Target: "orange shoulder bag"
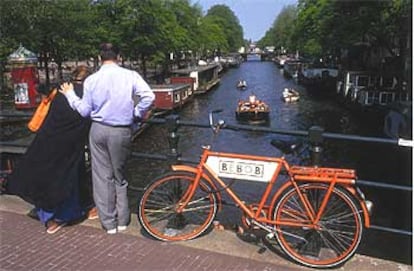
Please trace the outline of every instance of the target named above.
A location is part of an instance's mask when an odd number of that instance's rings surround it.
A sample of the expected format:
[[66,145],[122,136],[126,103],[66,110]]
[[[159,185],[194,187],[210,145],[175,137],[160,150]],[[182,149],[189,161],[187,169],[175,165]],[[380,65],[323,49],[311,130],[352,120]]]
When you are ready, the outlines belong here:
[[43,122],[47,115],[52,101],[57,93],[57,89],[53,89],[51,93],[46,97],[42,99],[40,103],[36,109],[31,119],[28,124],[28,128],[33,132],[37,132],[43,123]]

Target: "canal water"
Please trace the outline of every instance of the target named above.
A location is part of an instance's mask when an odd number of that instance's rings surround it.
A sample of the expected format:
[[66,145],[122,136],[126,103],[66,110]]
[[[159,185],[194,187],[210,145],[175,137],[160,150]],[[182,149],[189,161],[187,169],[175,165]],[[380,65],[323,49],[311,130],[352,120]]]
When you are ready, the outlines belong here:
[[[352,112],[336,100],[333,95],[322,95],[308,91],[291,80],[284,77],[281,70],[272,62],[248,61],[241,64],[240,67],[228,70],[222,77],[219,85],[207,94],[198,96],[177,113],[181,120],[207,124],[209,110],[222,109],[218,117],[230,124],[236,124],[235,111],[238,101],[254,94],[260,99],[268,103],[271,108],[269,128],[306,131],[313,126],[321,126],[327,132],[376,137],[383,137],[381,116],[366,116],[361,113]],[[412,186],[412,151],[408,148],[372,143],[337,140],[324,140],[322,166],[357,169],[359,179],[378,182]],[[213,144],[215,150],[271,156],[281,155],[279,151],[270,145],[270,140],[275,138],[304,141],[304,138],[258,132],[223,130],[214,141],[211,129],[188,127],[180,127],[178,132],[180,136],[178,148],[182,157],[196,161],[199,157],[202,145]],[[411,231],[412,211],[411,193],[365,186],[361,188],[374,205],[372,224]],[[358,253],[412,264],[411,236],[396,234],[375,230],[369,230],[364,232],[364,237]],[[128,163],[130,186],[141,189],[157,176],[168,170],[168,163],[163,161],[135,158]],[[169,154],[167,129],[162,125],[153,125],[147,129],[134,141],[133,152]],[[245,201],[254,201],[262,192],[262,188],[256,183],[237,182],[234,186],[237,192],[242,193]],[[218,219],[225,224],[239,224],[240,216],[238,209],[230,206],[225,208]],[[281,93],[285,87],[296,89],[302,95],[297,103],[284,103],[281,99]],[[141,192],[131,190],[130,195],[132,209],[136,210]],[[305,154],[300,157],[288,157],[290,162],[304,164],[308,161]],[[240,79],[247,80],[248,87],[244,90],[237,90],[236,85]]]

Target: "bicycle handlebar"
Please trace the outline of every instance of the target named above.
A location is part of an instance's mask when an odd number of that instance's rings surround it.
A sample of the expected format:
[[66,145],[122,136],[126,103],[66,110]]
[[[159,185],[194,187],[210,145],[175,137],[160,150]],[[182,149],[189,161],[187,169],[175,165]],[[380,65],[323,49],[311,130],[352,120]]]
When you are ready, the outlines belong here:
[[218,133],[221,128],[225,126],[225,121],[220,119],[217,123],[214,123],[214,119],[213,115],[219,113],[223,111],[222,109],[217,109],[209,112],[209,122],[210,126],[212,129],[214,133]]

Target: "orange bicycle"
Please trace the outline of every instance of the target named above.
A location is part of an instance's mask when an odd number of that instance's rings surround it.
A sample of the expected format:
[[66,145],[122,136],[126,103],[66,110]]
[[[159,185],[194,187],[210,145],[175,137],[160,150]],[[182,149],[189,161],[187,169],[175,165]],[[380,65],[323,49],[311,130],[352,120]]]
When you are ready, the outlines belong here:
[[[268,233],[266,237],[275,239],[285,253],[295,261],[309,267],[327,268],[340,265],[352,257],[361,241],[363,226],[370,227],[369,210],[372,204],[365,200],[364,194],[355,186],[356,177],[355,170],[349,169],[297,166],[290,166],[284,157],[270,157],[212,151],[210,146],[204,146],[198,166],[180,165],[171,165],[172,172],[158,178],[147,187],[140,201],[138,213],[140,222],[148,234],[157,239],[165,241],[177,241],[193,239],[208,230],[221,207],[222,199],[221,193],[225,191],[234,202],[243,212],[243,224],[248,227],[260,228]],[[265,182],[265,190],[257,203],[249,204],[242,200],[225,180],[226,179]],[[221,120],[214,124],[213,115],[217,110],[209,114],[210,125],[216,134],[226,124]],[[283,171],[288,180],[275,191],[274,187]]]

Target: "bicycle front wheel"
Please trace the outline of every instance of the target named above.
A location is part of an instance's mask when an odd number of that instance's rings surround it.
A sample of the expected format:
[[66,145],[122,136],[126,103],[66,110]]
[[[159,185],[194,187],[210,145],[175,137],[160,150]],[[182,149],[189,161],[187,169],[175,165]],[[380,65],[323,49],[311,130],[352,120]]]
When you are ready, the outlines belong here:
[[205,180],[201,179],[193,197],[184,209],[180,212],[176,211],[182,202],[184,195],[189,192],[194,184],[195,178],[194,174],[181,173],[176,172],[161,177],[151,184],[145,192],[139,204],[139,220],[144,229],[153,237],[159,240],[168,241],[175,241],[192,239],[200,235],[208,229],[212,222],[217,212],[217,199],[215,194],[211,192],[211,188]]
[[[352,197],[344,188],[340,187],[334,188],[319,222],[317,224],[317,228],[311,227],[311,223],[303,204],[296,189],[292,187],[281,197],[276,206],[273,216],[275,221],[309,224],[309,227],[305,226],[295,226],[291,225],[287,226],[279,225],[276,226],[276,238],[284,252],[294,260],[302,264],[310,267],[327,268],[334,267],[342,264],[350,258],[355,252],[361,240],[362,232],[363,228],[361,214]],[[328,190],[328,185],[315,183],[313,184],[304,184],[299,186],[301,193],[309,203],[315,215],[320,208],[322,201]]]

